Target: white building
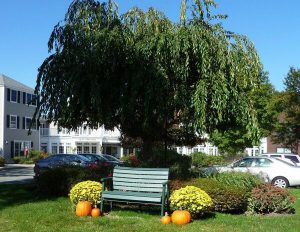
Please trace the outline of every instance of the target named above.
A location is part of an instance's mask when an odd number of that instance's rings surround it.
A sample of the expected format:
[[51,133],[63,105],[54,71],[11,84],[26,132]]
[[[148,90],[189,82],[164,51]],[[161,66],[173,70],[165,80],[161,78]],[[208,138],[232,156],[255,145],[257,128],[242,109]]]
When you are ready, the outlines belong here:
[[121,147],[120,142],[120,132],[116,129],[112,131],[105,130],[104,127],[100,127],[99,129],[95,130],[89,128],[84,125],[80,127],[75,131],[69,131],[65,129],[58,131],[57,127],[53,123],[49,124],[45,123],[41,123],[40,132],[40,149],[52,154],[65,153],[100,153],[111,154],[117,157],[122,157],[124,153]]
[[218,154],[218,148],[207,142],[206,143],[200,144],[193,147],[189,147],[185,146],[181,147],[176,147],[176,149],[177,153],[187,155],[189,155],[195,152],[202,152],[208,155],[217,156]]
[[255,156],[260,155],[264,153],[267,153],[267,137],[260,139],[260,145],[258,146],[254,146],[251,148],[246,148],[246,154],[249,156]]

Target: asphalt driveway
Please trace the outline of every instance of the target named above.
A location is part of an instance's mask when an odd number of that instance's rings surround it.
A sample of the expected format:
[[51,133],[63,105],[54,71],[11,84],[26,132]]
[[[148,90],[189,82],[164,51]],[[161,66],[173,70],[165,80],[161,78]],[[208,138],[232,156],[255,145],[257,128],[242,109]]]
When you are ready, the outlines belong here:
[[11,164],[8,164],[4,167],[1,167],[0,170],[0,184],[18,184],[29,183],[33,181],[34,172],[33,169],[34,165]]

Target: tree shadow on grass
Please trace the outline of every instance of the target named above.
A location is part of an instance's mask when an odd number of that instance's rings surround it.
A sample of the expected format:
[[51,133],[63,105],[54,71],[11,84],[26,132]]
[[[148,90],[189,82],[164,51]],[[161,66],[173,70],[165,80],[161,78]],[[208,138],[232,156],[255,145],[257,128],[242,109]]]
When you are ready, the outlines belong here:
[[34,202],[45,200],[52,200],[57,199],[53,197],[41,196],[41,195],[37,193],[35,184],[31,183],[32,184],[1,184],[0,187],[0,210],[1,210],[7,207],[11,207],[15,205],[17,205]]

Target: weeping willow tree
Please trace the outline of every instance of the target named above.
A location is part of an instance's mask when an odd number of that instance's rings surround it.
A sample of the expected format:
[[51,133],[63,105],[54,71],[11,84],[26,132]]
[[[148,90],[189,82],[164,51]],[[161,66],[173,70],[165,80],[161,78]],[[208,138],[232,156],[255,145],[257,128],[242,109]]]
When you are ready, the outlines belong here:
[[180,19],[179,23],[174,23],[162,13],[152,8],[146,11],[136,8],[131,9],[123,15],[118,14],[117,5],[111,1],[104,3],[94,0],[74,0],[70,6],[64,20],[55,27],[48,42],[49,54],[39,69],[35,91],[40,98],[35,117],[45,116],[50,122],[55,122],[58,126],[72,130],[85,123],[92,129],[104,125],[106,129],[119,128],[123,135],[142,140],[145,158],[149,158],[154,143],[161,142],[168,144],[191,144],[196,142],[197,137],[217,129],[221,131],[237,126],[245,128],[247,135],[253,140],[257,139],[258,131],[255,109],[251,95],[259,85],[258,77],[261,70],[259,58],[253,45],[246,37],[227,32],[220,23],[227,16],[221,15],[213,15],[210,10],[217,5],[211,0],[195,0],[189,5],[186,0],[182,0]]

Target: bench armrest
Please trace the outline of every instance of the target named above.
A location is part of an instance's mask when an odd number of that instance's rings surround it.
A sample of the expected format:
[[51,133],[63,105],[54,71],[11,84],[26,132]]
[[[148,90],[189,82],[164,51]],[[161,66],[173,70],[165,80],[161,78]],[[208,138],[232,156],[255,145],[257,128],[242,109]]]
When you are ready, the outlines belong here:
[[105,191],[106,185],[108,182],[108,186],[110,190],[111,186],[110,182],[112,181],[113,177],[107,177],[105,178],[101,178],[102,188],[102,192]]
[[99,181],[104,182],[107,180],[110,180],[114,177],[104,177],[106,178],[100,178],[102,179]]
[[170,181],[168,180],[162,183],[163,187],[164,186],[168,184],[169,184]]

